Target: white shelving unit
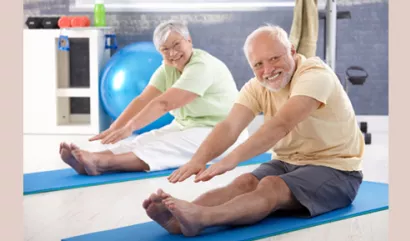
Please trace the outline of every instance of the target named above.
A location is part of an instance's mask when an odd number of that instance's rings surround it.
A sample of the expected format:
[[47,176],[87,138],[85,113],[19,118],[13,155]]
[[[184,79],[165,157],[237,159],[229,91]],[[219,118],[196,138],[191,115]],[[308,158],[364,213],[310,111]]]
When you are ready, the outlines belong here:
[[[109,126],[110,120],[100,103],[99,80],[99,73],[111,56],[111,49],[105,48],[106,40],[105,35],[110,28],[77,28],[73,29],[24,29],[24,58],[23,89],[24,134],[69,134],[92,135],[100,132]],[[86,39],[88,43],[89,61],[88,66],[89,70],[88,83],[86,87],[74,87],[70,86],[70,71],[70,52],[59,49],[60,35],[68,36],[69,41],[78,38]],[[89,113],[75,114],[70,112],[70,98],[87,98]],[[71,68],[71,72],[76,71]]]

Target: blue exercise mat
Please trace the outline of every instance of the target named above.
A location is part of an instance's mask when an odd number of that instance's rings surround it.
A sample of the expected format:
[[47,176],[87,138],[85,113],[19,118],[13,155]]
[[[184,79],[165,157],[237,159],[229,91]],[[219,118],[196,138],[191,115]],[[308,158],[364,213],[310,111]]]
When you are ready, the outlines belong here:
[[[148,172],[133,172],[113,173],[105,174],[98,176],[94,176],[78,175],[72,168],[40,172],[24,174],[24,195],[56,191],[61,190],[106,184],[151,178],[166,176],[170,175],[177,168],[160,171]],[[258,164],[271,160],[271,154],[264,153],[239,164],[239,166]]]
[[[313,218],[275,217],[266,218],[265,220],[253,225],[234,228],[221,227],[206,229],[201,235],[194,237],[190,237],[189,240],[226,241],[241,241],[261,239],[315,226],[354,217],[384,210],[388,209],[388,184],[369,182],[363,182],[358,194],[352,205],[345,208],[336,210]],[[101,241],[177,241],[188,239],[182,235],[173,235],[169,234],[160,226],[154,222],[149,222],[121,228],[82,235],[70,238],[62,239],[62,241],[92,241],[96,240]]]

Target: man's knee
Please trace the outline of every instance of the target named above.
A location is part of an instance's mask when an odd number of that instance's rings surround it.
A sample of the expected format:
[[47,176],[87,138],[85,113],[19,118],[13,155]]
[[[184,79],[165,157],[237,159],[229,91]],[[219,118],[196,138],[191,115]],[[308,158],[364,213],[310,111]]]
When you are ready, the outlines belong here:
[[290,189],[286,183],[283,179],[277,176],[267,176],[262,179],[259,183],[257,189],[258,192],[269,200],[274,206],[274,210],[283,209],[301,209],[302,207],[300,203],[295,199]]
[[246,173],[239,176],[231,183],[231,185],[245,192],[249,192],[255,190],[258,185],[259,181],[254,175],[250,173]]
[[267,176],[263,178],[262,178],[257,187],[257,190],[264,194],[265,195],[270,198],[278,199],[279,198],[290,199],[292,196],[291,192],[287,185],[283,179],[277,176]]
[[263,178],[262,178],[258,186],[261,188],[278,190],[282,189],[286,189],[287,187],[286,183],[283,180],[283,179],[278,176],[267,176]]

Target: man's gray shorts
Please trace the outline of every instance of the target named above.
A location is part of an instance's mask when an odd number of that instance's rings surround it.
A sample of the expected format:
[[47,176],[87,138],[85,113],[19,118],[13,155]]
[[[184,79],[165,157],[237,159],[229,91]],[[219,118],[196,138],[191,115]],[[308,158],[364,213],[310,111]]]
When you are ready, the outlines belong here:
[[308,216],[315,216],[340,208],[345,207],[351,204],[356,196],[360,185],[363,179],[362,171],[342,171],[327,167],[310,165],[302,166],[298,166],[290,164],[277,160],[273,160],[262,164],[251,173],[260,180],[267,176],[278,176],[283,179],[288,186],[294,196],[309,212]]

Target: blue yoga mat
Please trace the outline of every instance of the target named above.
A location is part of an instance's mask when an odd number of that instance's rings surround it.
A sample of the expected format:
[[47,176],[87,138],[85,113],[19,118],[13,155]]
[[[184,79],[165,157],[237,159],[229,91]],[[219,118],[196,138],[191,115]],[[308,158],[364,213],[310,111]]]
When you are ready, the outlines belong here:
[[[222,227],[212,228],[206,230],[198,236],[188,238],[192,240],[198,241],[202,240],[213,241],[242,241],[260,239],[278,235],[306,228],[367,214],[388,209],[388,185],[386,184],[371,182],[363,182],[358,194],[352,205],[312,218],[278,217],[270,217],[256,224],[248,226],[233,228]],[[149,222],[121,228],[88,234],[65,239],[61,241],[92,241],[96,240],[101,241],[177,241],[188,239],[182,235],[173,235],[169,234],[160,226],[154,222]]]
[[[177,168],[160,171],[148,172],[133,172],[113,173],[95,176],[78,175],[72,168],[40,172],[24,174],[24,195],[56,191],[61,190],[106,184],[151,178],[166,176],[170,175]],[[239,164],[239,166],[258,164],[271,160],[271,154],[264,153]]]

